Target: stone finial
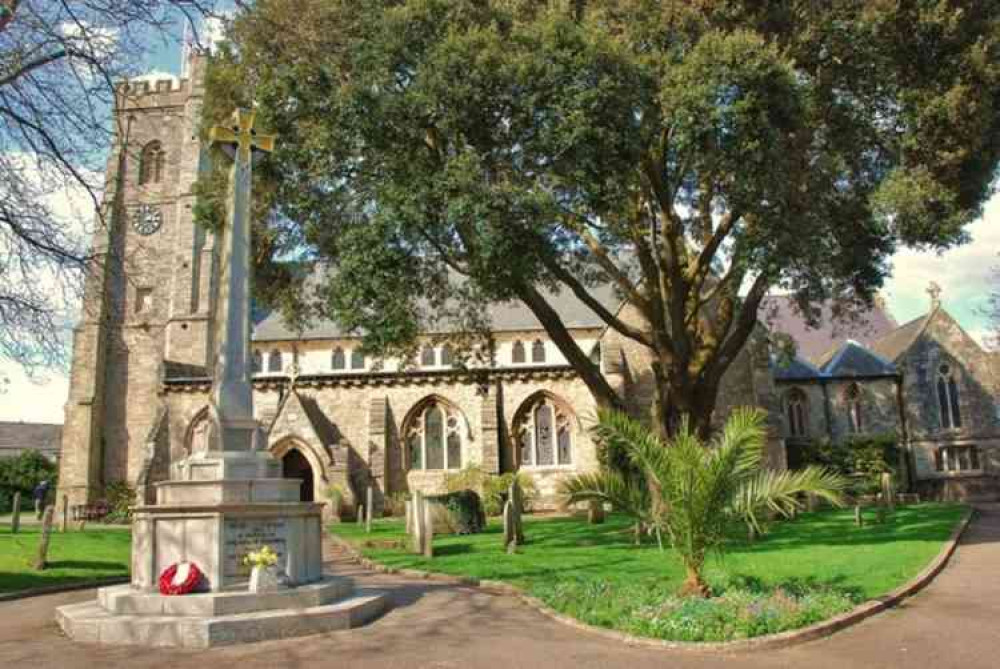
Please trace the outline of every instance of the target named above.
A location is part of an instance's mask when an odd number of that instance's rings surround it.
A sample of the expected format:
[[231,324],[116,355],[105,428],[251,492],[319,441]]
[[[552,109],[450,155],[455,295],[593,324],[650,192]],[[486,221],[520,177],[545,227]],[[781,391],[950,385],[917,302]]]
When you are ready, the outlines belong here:
[[926,291],[931,299],[931,306],[933,310],[941,306],[941,302],[940,297],[942,290],[939,284],[933,281],[931,281]]

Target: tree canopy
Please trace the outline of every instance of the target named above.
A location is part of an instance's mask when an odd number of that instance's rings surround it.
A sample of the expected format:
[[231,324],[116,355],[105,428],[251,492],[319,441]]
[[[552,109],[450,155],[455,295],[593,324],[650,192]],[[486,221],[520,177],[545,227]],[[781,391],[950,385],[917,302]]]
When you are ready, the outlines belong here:
[[[257,102],[263,123],[282,137],[269,170],[275,176],[263,227],[283,230],[260,257],[291,252],[329,266],[311,307],[364,334],[367,347],[378,353],[402,352],[446,303],[474,328],[487,300],[520,300],[529,307],[602,405],[615,405],[615,394],[552,308],[551,293],[568,290],[592,308],[613,330],[650,351],[658,394],[653,407],[665,432],[674,432],[686,413],[699,433],[707,434],[722,376],[749,339],[765,294],[775,289],[793,293],[802,308],[832,298],[845,305],[869,302],[889,271],[889,257],[899,245],[941,249],[963,241],[963,226],[977,216],[992,187],[1000,149],[1000,5],[972,0],[797,2],[605,0],[428,0],[260,1],[239,15],[230,32],[232,49],[214,64],[214,80],[254,84],[210,87],[208,111]],[[610,282],[639,314],[640,322],[623,320],[594,297],[594,286]]]

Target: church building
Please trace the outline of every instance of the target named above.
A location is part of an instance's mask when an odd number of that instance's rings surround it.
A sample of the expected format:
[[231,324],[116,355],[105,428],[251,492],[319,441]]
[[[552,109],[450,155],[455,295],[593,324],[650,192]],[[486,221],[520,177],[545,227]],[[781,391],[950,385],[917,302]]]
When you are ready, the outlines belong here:
[[[340,490],[349,513],[371,485],[380,507],[389,495],[442,491],[447,475],[473,465],[491,473],[528,471],[540,490],[539,506],[553,506],[559,479],[598,467],[597,450],[589,435],[596,408],[594,398],[526,306],[508,303],[487,305],[496,350],[491,360],[460,364],[448,332],[425,332],[415,361],[377,360],[363,354],[359,338],[329,322],[298,332],[272,313],[255,322],[252,341],[254,409],[262,428],[261,444],[280,460],[286,477],[302,479],[301,499],[324,501],[332,486]],[[155,483],[169,478],[172,464],[207,447],[211,428],[208,404],[219,259],[214,235],[195,223],[193,186],[208,157],[198,137],[205,60],[192,53],[183,79],[134,84],[119,97],[117,137],[108,160],[105,226],[98,227],[93,243],[94,267],[88,278],[82,315],[75,330],[70,391],[63,430],[60,487],[74,505],[96,501],[110,482],[127,481],[151,504]],[[810,331],[780,297],[768,306],[778,317],[766,320],[726,375],[716,415],[741,405],[762,406],[771,416],[770,466],[785,467],[796,442],[811,439],[843,440],[873,432],[894,434],[906,453],[913,486],[927,497],[1000,497],[1000,422],[997,359],[980,348],[946,312],[936,294],[928,315],[899,327],[881,308],[867,314],[864,333],[855,326],[837,332],[829,323]],[[552,299],[578,345],[589,354],[628,407],[648,407],[653,392],[648,352],[611,330],[582,303],[566,291]],[[799,342],[799,358],[781,365],[768,345],[767,328],[787,333]],[[637,317],[609,291],[600,300],[627,321]]]

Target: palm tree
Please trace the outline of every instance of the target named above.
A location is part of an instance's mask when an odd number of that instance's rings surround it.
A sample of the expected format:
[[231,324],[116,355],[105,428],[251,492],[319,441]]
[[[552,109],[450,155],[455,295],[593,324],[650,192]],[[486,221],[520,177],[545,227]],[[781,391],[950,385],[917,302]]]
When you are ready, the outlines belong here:
[[[708,597],[709,591],[701,573],[709,551],[723,551],[727,532],[734,522],[742,521],[757,532],[761,532],[764,515],[770,512],[787,517],[800,507],[799,495],[808,492],[839,506],[845,482],[841,476],[824,468],[810,467],[797,471],[779,471],[767,468],[764,462],[765,414],[756,408],[742,408],[734,411],[723,428],[710,443],[702,442],[684,422],[677,435],[666,443],[645,426],[622,412],[600,410],[595,431],[598,439],[613,447],[622,448],[648,481],[645,513],[650,524],[664,532],[685,566],[687,577],[681,592]],[[623,497],[624,479],[617,472],[603,471],[574,477],[562,483],[560,490],[567,504],[595,500],[616,504]]]

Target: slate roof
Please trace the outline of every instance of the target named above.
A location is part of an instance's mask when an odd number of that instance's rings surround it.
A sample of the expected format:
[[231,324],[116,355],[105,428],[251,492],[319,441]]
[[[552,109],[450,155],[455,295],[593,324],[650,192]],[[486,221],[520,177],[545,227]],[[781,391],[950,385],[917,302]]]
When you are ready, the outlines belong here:
[[[300,332],[285,322],[279,312],[257,313],[252,335],[253,341],[289,341],[346,338],[358,336],[360,334],[347,332],[333,321],[323,321],[314,323]],[[542,294],[547,298],[568,328],[574,329],[602,328],[607,324],[567,289],[555,294],[543,289]],[[531,311],[520,301],[487,304],[493,332],[529,330],[543,330],[542,326]],[[613,312],[617,311],[622,302],[611,285],[595,286],[591,292],[602,305]],[[456,330],[445,323],[429,333],[433,334],[453,332]]]
[[908,322],[872,343],[870,347],[873,351],[888,360],[895,361],[908,349],[924,329],[933,312],[931,312]]
[[11,422],[0,422],[0,457],[13,457],[29,450],[37,450],[50,459],[54,460],[58,458],[61,446],[61,439],[63,426],[58,424]]
[[808,325],[805,318],[795,309],[791,298],[787,296],[769,296],[762,302],[758,319],[772,331],[781,332],[791,337],[796,343],[798,356],[817,364],[828,361],[849,338],[865,347],[896,329],[897,324],[887,309],[877,304],[869,310],[858,315],[858,319],[834,320],[831,305],[822,305],[818,328],[813,328]]
[[773,368],[775,379],[780,380],[795,380],[816,378],[822,375],[821,371],[809,362],[801,357],[797,356],[791,360],[783,363],[776,363]]
[[897,371],[896,367],[889,361],[849,339],[842,346],[835,355],[819,368],[824,375],[836,377],[865,376],[878,376],[895,375]]

